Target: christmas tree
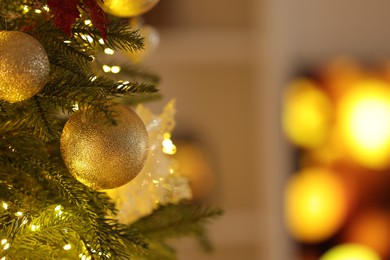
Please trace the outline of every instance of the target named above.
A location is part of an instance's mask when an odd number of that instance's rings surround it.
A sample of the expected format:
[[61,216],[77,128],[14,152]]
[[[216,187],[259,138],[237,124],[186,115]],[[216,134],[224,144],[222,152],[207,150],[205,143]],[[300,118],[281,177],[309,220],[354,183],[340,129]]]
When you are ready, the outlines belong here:
[[0,209],[0,259],[175,259],[175,252],[168,242],[172,239],[188,236],[195,237],[206,251],[211,249],[204,223],[211,218],[221,214],[221,209],[191,203],[187,180],[180,175],[177,163],[169,155],[169,149],[174,149],[170,136],[174,123],[174,101],[168,104],[161,115],[154,115],[140,104],[158,97],[158,77],[130,63],[121,66],[105,65],[101,54],[122,51],[135,53],[143,48],[144,42],[137,28],[133,28],[125,17],[141,16],[159,1],[124,1],[118,6],[115,1],[82,0],[1,0],[0,5]]

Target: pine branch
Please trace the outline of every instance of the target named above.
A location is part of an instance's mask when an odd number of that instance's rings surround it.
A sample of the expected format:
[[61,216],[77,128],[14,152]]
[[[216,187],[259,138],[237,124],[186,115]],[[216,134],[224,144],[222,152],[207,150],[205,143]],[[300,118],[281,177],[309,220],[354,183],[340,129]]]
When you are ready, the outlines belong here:
[[[115,50],[124,50],[134,52],[140,50],[144,47],[143,38],[139,35],[138,30],[132,30],[130,26],[126,22],[122,21],[114,21],[109,23],[107,34],[107,39],[105,42],[105,46]],[[91,47],[100,46],[97,44],[101,39],[100,32],[96,28],[86,25],[82,22],[78,22],[73,26],[73,30],[75,37],[79,39],[83,39],[85,44],[90,45]],[[87,38],[84,41],[85,35],[91,36],[92,41]]]
[[204,224],[212,218],[223,215],[223,210],[216,208],[205,207],[182,203],[177,205],[175,204],[160,207],[150,215],[143,218],[136,222],[132,226],[147,238],[153,241],[164,241],[171,238],[179,238],[185,236],[191,236],[195,237],[206,252],[212,250],[212,246],[206,235]]

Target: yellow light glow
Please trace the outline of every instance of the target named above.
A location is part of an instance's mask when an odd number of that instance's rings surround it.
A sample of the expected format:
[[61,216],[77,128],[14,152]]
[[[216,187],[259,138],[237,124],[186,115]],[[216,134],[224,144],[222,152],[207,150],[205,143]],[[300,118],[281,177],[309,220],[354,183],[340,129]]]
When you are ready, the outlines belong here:
[[306,242],[319,242],[325,240],[335,233],[342,224],[345,218],[347,210],[347,198],[341,182],[333,173],[325,169],[315,168],[308,168],[292,176],[287,184],[284,200],[285,214],[285,221],[288,229],[292,236],[298,240]]
[[292,83],[287,89],[284,96],[284,102],[282,116],[282,122],[284,130],[288,138],[296,145],[306,148],[316,148],[323,144],[327,139],[331,125],[330,124],[333,116],[332,108],[332,104],[329,97],[312,81],[305,79],[301,79]]
[[14,214],[19,217],[23,216],[23,213],[19,211]]
[[24,14],[29,12],[29,7],[26,5],[24,5],[23,8],[23,12]]
[[7,210],[8,208],[8,204],[4,202],[3,201],[3,205],[2,203],[3,208]]
[[319,260],[381,260],[381,259],[377,253],[370,248],[369,247],[357,244],[343,244],[335,247],[331,249],[322,256]]
[[3,247],[4,250],[8,250],[10,248],[10,244],[9,243],[5,243]]
[[111,72],[115,74],[119,73],[121,71],[121,67],[119,66],[112,66],[111,68]]
[[107,65],[103,65],[102,67],[103,71],[107,73],[111,71],[111,67]]
[[39,14],[43,12],[39,9],[35,9],[35,13]]
[[106,44],[104,43],[104,39],[102,38],[100,38],[98,42],[102,45]]
[[55,208],[55,211],[59,211],[63,208],[62,207],[61,205],[57,205]]
[[84,23],[86,25],[91,25],[92,24],[91,20],[85,20]]
[[113,55],[114,54],[114,50],[110,48],[105,48],[104,51],[105,54],[109,55]]
[[390,156],[390,85],[380,81],[371,80],[362,82],[357,85],[345,94],[345,96],[340,100],[340,104],[338,117],[340,132],[345,142],[346,148],[351,157],[358,162],[365,166],[373,168],[383,168],[389,164]]
[[63,246],[63,249],[66,250],[70,250],[71,249],[71,245],[69,244],[67,244]]
[[5,245],[3,244],[7,243],[8,240],[6,239],[2,239],[1,241],[1,245]]
[[40,226],[38,225],[33,225],[35,224],[31,225],[31,231],[35,231],[39,230]]
[[176,153],[177,149],[175,145],[173,143],[171,139],[164,139],[162,142],[162,151],[166,154],[172,155]]
[[50,10],[48,6],[46,5],[44,5],[43,8],[45,11],[49,12]]

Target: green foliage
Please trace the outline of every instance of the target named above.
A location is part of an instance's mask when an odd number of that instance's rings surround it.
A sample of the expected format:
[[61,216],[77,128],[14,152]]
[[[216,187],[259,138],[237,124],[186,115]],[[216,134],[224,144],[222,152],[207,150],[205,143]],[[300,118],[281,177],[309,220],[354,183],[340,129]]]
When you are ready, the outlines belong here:
[[158,89],[159,77],[131,64],[124,64],[120,80],[116,77],[110,77],[102,71],[97,55],[104,48],[108,47],[115,50],[136,51],[143,48],[143,40],[136,30],[132,30],[124,21],[116,20],[109,24],[106,41],[102,44],[99,30],[86,24],[82,18],[74,25],[72,38],[68,37],[53,25],[52,16],[45,8],[46,0],[1,0],[0,5],[0,30],[13,30],[24,31],[39,40],[47,52],[51,66],[49,79],[42,90],[32,98],[16,103],[0,102],[0,258],[6,256],[11,259],[176,259],[175,252],[169,245],[169,240],[186,236],[191,236],[197,239],[205,250],[211,250],[211,244],[207,237],[204,225],[208,219],[221,215],[221,210],[187,204],[171,205],[165,206],[129,226],[118,223],[113,217],[117,210],[105,193],[93,190],[85,186],[72,177],[62,162],[59,149],[59,139],[67,116],[76,110],[93,108],[104,113],[108,122],[115,123],[115,115],[111,111],[111,106],[117,102],[132,105],[154,99],[159,97]]

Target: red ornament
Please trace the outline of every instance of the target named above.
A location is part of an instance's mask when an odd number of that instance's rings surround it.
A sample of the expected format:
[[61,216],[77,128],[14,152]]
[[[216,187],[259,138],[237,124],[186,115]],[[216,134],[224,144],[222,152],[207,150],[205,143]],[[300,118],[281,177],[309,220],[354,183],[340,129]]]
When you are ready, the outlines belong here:
[[76,19],[80,17],[80,12],[78,6],[90,15],[92,22],[98,29],[103,38],[106,39],[106,34],[108,26],[109,19],[101,8],[97,3],[96,0],[83,0],[81,3],[80,0],[48,0],[47,3],[49,8],[51,9],[54,16],[54,22],[57,27],[70,37],[72,34],[72,26],[76,20]]
[[48,0],[47,2],[48,6],[52,11],[54,15],[54,22],[57,27],[63,31],[66,35],[71,36],[72,34],[72,25],[80,15],[80,13],[77,7],[78,3],[79,5],[79,0],[65,0],[67,1],[59,0]]

